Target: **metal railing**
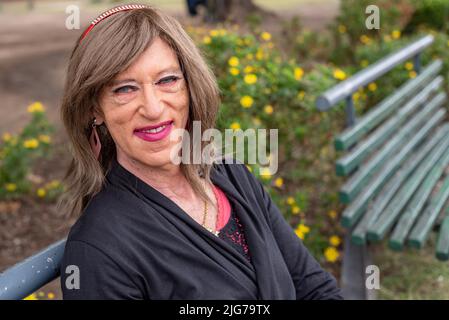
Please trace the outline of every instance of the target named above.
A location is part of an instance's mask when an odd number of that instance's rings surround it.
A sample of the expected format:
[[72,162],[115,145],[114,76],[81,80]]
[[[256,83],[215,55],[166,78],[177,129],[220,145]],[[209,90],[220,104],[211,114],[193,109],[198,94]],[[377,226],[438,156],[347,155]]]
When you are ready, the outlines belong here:
[[319,111],[327,111],[342,100],[346,100],[346,117],[347,125],[350,126],[354,124],[356,120],[353,100],[352,96],[358,89],[365,86],[374,81],[398,65],[408,60],[413,59],[414,69],[418,74],[421,70],[421,52],[433,43],[434,39],[433,35],[428,35],[391,54],[364,69],[326,91],[316,99],[316,106]]
[[56,278],[59,276],[59,270],[64,251],[66,239],[63,239],[51,245],[45,249],[21,262],[8,269],[4,272],[0,274],[0,300],[15,300],[22,299]]

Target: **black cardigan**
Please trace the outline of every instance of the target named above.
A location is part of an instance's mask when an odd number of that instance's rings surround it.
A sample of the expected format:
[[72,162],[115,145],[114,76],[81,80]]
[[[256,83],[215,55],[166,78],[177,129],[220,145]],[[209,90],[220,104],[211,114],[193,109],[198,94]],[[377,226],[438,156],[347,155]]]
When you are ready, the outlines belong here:
[[[70,231],[61,268],[61,285],[64,299],[265,299],[342,299],[334,278],[320,267],[286,221],[261,184],[243,164],[214,164],[210,179],[226,193],[233,209],[244,227],[245,235],[251,256],[251,262],[224,241],[207,231],[171,200],[129,172],[115,160],[106,177],[106,183],[102,191],[94,197]],[[76,265],[80,273],[80,289],[68,289],[65,284],[68,275],[65,271],[68,265]]]

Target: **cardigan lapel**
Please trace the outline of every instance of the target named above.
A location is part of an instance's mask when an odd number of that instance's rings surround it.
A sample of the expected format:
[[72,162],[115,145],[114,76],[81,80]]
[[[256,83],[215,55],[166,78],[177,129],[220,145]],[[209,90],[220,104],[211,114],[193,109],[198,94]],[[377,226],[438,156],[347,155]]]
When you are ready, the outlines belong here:
[[[251,257],[256,273],[259,291],[259,299],[266,300],[291,298],[293,297],[285,297],[282,291],[282,284],[278,283],[277,278],[277,273],[281,270],[276,270],[272,255],[270,254],[273,247],[267,247],[267,241],[275,241],[270,234],[271,230],[262,212],[255,213],[257,206],[252,206],[246,198],[237,189],[226,175],[217,170],[213,170],[211,179],[225,192],[237,213],[243,225],[248,246]],[[254,192],[257,198],[256,202],[263,203],[263,199],[259,198],[258,193]]]
[[[237,269],[246,276],[241,276],[235,280],[252,294],[260,285],[258,282],[260,277],[259,270],[229,244],[218,238],[199,224],[174,202],[154,188],[144,182],[128,171],[115,160],[111,169],[113,175],[118,176],[121,181],[121,185],[138,196],[149,205],[153,207],[159,207],[156,211],[160,214],[180,231],[195,247],[208,254],[213,259],[234,275]],[[212,181],[225,192],[238,216],[242,221],[245,229],[245,237],[248,229],[245,226],[252,220],[246,218],[246,212],[241,213],[242,207],[239,203],[243,200],[236,190],[223,175],[219,173],[218,175],[213,174]],[[258,238],[258,236],[248,244],[252,260],[255,257],[258,264],[263,263],[265,253]]]

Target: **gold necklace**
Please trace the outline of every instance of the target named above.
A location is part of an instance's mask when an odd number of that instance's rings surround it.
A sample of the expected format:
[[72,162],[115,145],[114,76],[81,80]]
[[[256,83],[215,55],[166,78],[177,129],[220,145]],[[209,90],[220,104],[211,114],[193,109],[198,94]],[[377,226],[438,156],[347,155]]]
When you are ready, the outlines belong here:
[[219,231],[208,228],[205,225],[205,223],[208,211],[207,202],[208,201],[204,200],[204,212],[202,226],[212,233],[216,236],[218,237]]

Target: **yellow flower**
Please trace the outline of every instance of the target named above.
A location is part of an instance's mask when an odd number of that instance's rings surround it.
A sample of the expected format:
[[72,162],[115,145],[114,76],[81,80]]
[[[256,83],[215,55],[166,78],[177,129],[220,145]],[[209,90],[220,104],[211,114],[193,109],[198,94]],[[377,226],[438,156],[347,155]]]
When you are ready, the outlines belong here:
[[249,74],[245,75],[244,79],[245,83],[250,84],[250,85],[256,83],[257,81],[257,76],[254,74]]
[[296,67],[294,70],[294,76],[297,81],[299,81],[302,77],[304,73],[303,69],[299,67]]
[[264,54],[262,50],[260,49],[258,49],[256,53],[256,59],[258,60],[262,60],[264,58]]
[[5,186],[6,190],[9,192],[13,192],[17,190],[17,185],[13,183],[7,183]]
[[305,236],[305,234],[299,230],[297,229],[296,228],[295,232],[298,237],[303,240],[304,240]]
[[41,142],[48,144],[52,141],[51,140],[50,136],[46,135],[39,135],[39,137],[38,137]]
[[300,92],[299,90],[297,97],[299,100],[303,100],[305,95],[305,91],[301,90]]
[[264,112],[269,115],[273,113],[274,110],[272,106],[270,105],[266,105],[264,108]]
[[327,261],[332,262],[333,262],[337,261],[340,255],[340,254],[336,248],[333,247],[329,247],[325,250],[324,255]]
[[49,299],[54,299],[55,295],[54,294],[50,292],[50,294],[49,292],[47,296],[48,298]]
[[340,24],[338,27],[338,31],[341,33],[346,33],[346,26]]
[[369,63],[368,60],[365,59],[361,61],[360,64],[363,68],[364,67],[368,66]]
[[246,66],[244,69],[244,73],[250,73],[254,71],[254,68],[251,66]]
[[28,111],[30,113],[40,112],[44,112],[45,109],[41,102],[35,102],[28,106],[27,112]]
[[210,31],[210,35],[213,37],[215,37],[219,35],[219,31],[218,30],[214,30],[214,29]]
[[55,189],[59,187],[60,186],[60,182],[57,180],[54,180],[50,181],[47,185],[46,184],[47,188],[51,189]]
[[239,64],[239,59],[236,57],[235,56],[231,57],[228,61],[228,64],[232,67],[237,67]]
[[267,41],[271,40],[271,36],[272,37],[270,33],[266,32],[264,32],[261,34],[261,38],[266,41]]
[[299,224],[297,228],[298,229],[302,231],[302,232],[306,234],[307,233],[310,231],[310,228],[307,226],[303,224]]
[[275,179],[274,183],[276,187],[280,187],[279,188],[283,186],[284,180],[283,182],[283,178],[279,177],[280,178]]
[[393,32],[392,30],[391,37],[394,39],[399,39],[401,35],[401,32],[398,30],[394,30]]
[[299,206],[293,206],[292,209],[293,214],[299,214],[299,213],[301,210]]
[[23,300],[38,300],[35,293],[32,294],[24,298]]
[[358,101],[360,97],[360,93],[359,92],[355,92],[353,95],[353,99],[354,101]]
[[33,138],[34,139],[28,139],[23,142],[24,147],[28,149],[34,149],[38,147],[39,146],[39,142],[38,140]]
[[409,62],[408,61],[405,65],[405,69],[409,71],[413,70],[414,66],[413,63]]
[[414,71],[410,71],[409,73],[409,77],[411,78],[415,78],[417,75],[418,74]]
[[251,39],[253,38],[247,37],[245,38],[244,39],[244,43],[247,45],[251,45],[253,40]]
[[254,125],[259,126],[261,125],[261,120],[259,118],[255,117],[252,119]]
[[330,218],[335,219],[337,218],[337,212],[334,210],[330,210],[328,214]]
[[203,43],[206,44],[210,44],[211,42],[211,38],[209,36],[205,36],[203,39]]
[[3,140],[6,142],[10,141],[12,137],[10,133],[6,132],[3,134]]
[[252,53],[248,53],[246,56],[246,59],[251,60],[253,60],[254,56]]
[[240,129],[241,128],[239,123],[237,122],[233,122],[230,126],[231,129],[236,130]]
[[371,43],[372,40],[367,36],[366,35],[362,35],[360,38],[360,40],[363,44],[367,44],[367,45]]
[[264,167],[266,168],[261,168],[259,172],[262,178],[262,179],[266,180],[270,179],[272,174],[270,170],[271,169]]
[[340,237],[339,237],[335,235],[329,238],[329,243],[333,246],[338,247],[340,245],[341,241]]
[[293,205],[295,203],[295,199],[292,197],[288,197],[287,200],[287,202],[289,205]]
[[368,90],[372,91],[373,92],[377,90],[377,84],[373,82],[368,85]]
[[235,68],[236,67],[231,67],[229,70],[229,73],[230,71],[231,75],[236,76],[240,73],[239,69]]
[[339,80],[344,80],[346,77],[346,73],[342,70],[338,68],[334,70],[333,74],[334,78],[335,78]]
[[250,108],[253,104],[254,101],[252,97],[247,95],[243,96],[240,100],[240,104],[245,108]]
[[37,191],[37,193],[38,197],[42,198],[45,197],[46,193],[46,190],[43,188],[39,188]]
[[305,236],[310,230],[311,229],[307,226],[303,224],[299,224],[295,230],[296,235],[303,240]]

